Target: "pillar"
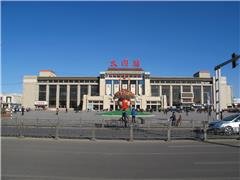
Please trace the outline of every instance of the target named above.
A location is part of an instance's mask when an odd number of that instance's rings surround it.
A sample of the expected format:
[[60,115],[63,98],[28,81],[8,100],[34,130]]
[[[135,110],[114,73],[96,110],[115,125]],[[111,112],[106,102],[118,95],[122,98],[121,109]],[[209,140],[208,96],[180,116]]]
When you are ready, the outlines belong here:
[[67,88],[67,95],[66,108],[69,108],[70,106],[70,85],[68,83]]
[[170,107],[171,107],[173,103],[172,89],[172,85],[170,85],[170,98],[169,96],[170,100],[170,105],[169,103]]
[[49,108],[49,84],[47,84],[46,87],[46,100]]
[[77,87],[77,106],[79,106],[80,102],[80,84],[78,84]]
[[56,108],[60,107],[59,106],[59,101],[60,89],[60,85],[58,84],[56,85],[57,89],[56,87],[57,90],[56,95]]

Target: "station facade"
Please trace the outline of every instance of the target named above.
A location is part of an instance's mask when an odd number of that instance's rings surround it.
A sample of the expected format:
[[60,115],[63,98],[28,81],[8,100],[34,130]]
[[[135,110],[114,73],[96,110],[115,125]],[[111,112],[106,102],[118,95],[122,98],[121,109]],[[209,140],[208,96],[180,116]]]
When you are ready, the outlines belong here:
[[[117,99],[113,99],[115,93],[122,89],[127,89],[135,94],[135,99],[131,99],[131,105],[136,108],[143,109],[154,109],[152,110],[164,109],[175,106],[176,107],[184,107],[194,105],[210,105],[215,109],[215,78],[210,76],[210,73],[203,71],[198,72],[191,77],[151,77],[150,73],[145,71],[141,67],[127,68],[122,68],[110,67],[105,71],[100,73],[98,77],[58,77],[52,70],[44,70],[40,71],[38,76],[24,76],[23,83],[23,106],[31,108],[42,107],[50,109],[63,108],[73,109],[78,108],[81,110],[114,110],[119,108],[117,101]],[[221,110],[232,104],[232,100],[231,87],[227,83],[226,79],[223,76],[221,82]]]

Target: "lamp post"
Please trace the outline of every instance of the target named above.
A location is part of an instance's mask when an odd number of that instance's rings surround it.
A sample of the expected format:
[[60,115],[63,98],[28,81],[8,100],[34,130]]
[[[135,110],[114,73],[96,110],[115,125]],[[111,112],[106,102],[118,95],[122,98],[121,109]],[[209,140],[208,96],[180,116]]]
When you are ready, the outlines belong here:
[[216,66],[215,66],[214,70],[215,70],[216,77],[215,82],[215,91],[216,91],[215,95],[216,99],[215,97],[216,109],[216,118],[219,119],[220,112],[222,111],[221,106],[221,100],[220,102],[221,98],[220,99],[221,95],[221,68],[226,65],[230,63],[232,63],[232,68],[234,68],[238,65],[237,64],[238,59],[239,61],[240,55],[238,55],[234,53],[233,54],[231,59],[220,64]]
[[210,100],[210,96],[209,92],[205,92],[203,93],[207,95],[207,110],[208,116],[208,120],[209,122],[210,111],[210,107],[211,105]]

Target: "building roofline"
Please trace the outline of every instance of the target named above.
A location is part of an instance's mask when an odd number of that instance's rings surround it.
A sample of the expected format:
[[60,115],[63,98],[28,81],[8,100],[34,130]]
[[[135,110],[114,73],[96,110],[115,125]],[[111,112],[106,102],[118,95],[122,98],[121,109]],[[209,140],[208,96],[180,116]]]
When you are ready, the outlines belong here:
[[42,77],[38,76],[37,79],[40,80],[99,80],[100,77],[58,77],[60,76],[56,77]]
[[200,80],[211,81],[214,79],[212,78],[206,78],[192,77],[151,77],[150,75],[150,80]]

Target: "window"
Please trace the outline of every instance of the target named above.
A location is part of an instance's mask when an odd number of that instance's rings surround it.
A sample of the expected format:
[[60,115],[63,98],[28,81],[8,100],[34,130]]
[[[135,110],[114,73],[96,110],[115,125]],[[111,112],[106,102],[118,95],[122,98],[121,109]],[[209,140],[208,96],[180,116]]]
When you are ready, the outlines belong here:
[[66,104],[67,92],[67,85],[60,85],[59,100],[59,107],[62,108],[66,108]]
[[173,102],[173,106],[179,106],[181,102],[181,90],[180,86],[173,86],[172,92]]
[[167,104],[169,107],[170,103],[170,86],[166,85],[163,85],[162,88],[162,95],[166,95],[167,100]]
[[207,104],[209,103],[212,104],[212,87],[210,86],[203,86],[203,90],[204,102],[202,103]]
[[201,86],[193,86],[194,100],[193,100],[195,104],[201,104]]
[[39,85],[39,96],[38,100],[41,101],[46,101],[46,85]]
[[77,85],[71,85],[70,88],[70,108],[76,108],[77,106]]
[[191,86],[183,86],[183,92],[191,92]]
[[159,85],[151,85],[151,95],[154,96],[160,96],[159,91]]
[[88,93],[88,85],[81,85],[80,88],[80,95],[81,101],[83,99],[83,95],[87,95]]
[[55,109],[56,105],[56,85],[50,85],[49,88],[49,107],[54,107]]
[[91,85],[91,96],[99,96],[99,86],[97,85]]

